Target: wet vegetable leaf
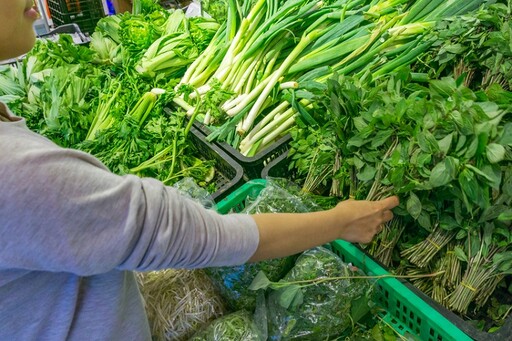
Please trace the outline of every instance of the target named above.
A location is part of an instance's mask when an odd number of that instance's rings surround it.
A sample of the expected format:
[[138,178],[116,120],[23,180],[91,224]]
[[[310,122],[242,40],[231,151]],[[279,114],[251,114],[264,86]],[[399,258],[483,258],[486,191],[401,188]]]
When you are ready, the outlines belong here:
[[437,164],[432,171],[429,180],[430,184],[434,187],[438,187],[443,186],[449,183],[452,179],[451,175],[446,162],[442,162]]
[[452,143],[453,137],[453,133],[451,133],[447,135],[442,139],[438,141],[439,148],[442,153],[446,155],[450,149],[450,147]]
[[416,220],[418,219],[421,213],[422,209],[422,205],[417,195],[412,192],[411,192],[406,204],[407,210],[412,217]]
[[459,247],[457,245],[454,249],[454,252],[457,258],[462,261],[465,262],[469,261],[468,260],[468,258],[464,251]]
[[271,284],[271,282],[267,277],[263,271],[259,271],[258,273],[252,282],[249,287],[250,290],[255,290],[264,289],[268,288]]
[[488,159],[490,163],[497,163],[503,160],[505,155],[505,149],[502,145],[494,143],[490,143],[492,144],[487,145],[486,151],[487,159]]
[[502,213],[498,216],[498,220],[503,221],[511,221],[512,219],[512,210],[508,210],[508,211]]
[[357,174],[357,178],[361,181],[368,181],[374,178],[376,173],[376,169],[373,167],[369,165],[366,165],[363,169],[363,171]]
[[299,306],[303,301],[303,294],[299,285],[289,285],[284,288],[280,289],[278,296],[278,301],[279,305],[286,309],[294,309]]
[[474,203],[478,202],[479,198],[478,199],[479,190],[478,192],[479,184],[473,172],[466,168],[460,173],[458,181],[463,191],[470,200]]

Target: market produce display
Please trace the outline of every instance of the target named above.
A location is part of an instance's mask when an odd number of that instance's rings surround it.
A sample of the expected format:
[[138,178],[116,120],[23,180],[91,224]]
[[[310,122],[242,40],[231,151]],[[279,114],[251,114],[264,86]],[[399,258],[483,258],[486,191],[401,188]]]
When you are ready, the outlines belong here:
[[[16,64],[0,66],[0,99],[16,114],[26,118],[28,127],[64,147],[79,149],[93,154],[115,173],[157,178],[170,186],[187,178],[214,193],[217,162],[204,157],[192,135],[194,124],[206,130],[212,146],[221,141],[229,143],[245,156],[254,156],[288,133],[292,138],[278,173],[286,180],[270,179],[261,196],[244,201],[245,213],[268,212],[306,212],[330,207],[345,198],[375,200],[396,193],[402,202],[393,219],[371,244],[361,246],[394,274],[410,281],[415,287],[483,332],[496,332],[512,312],[512,210],[512,92],[512,0],[253,0],[212,0],[203,2],[203,16],[188,17],[182,9],[165,10],[152,0],[136,0],[132,12],[101,18],[87,45],[76,45],[70,37],[62,34],[57,42],[39,38],[34,49]],[[201,329],[193,340],[238,340],[241,334],[256,340],[275,339],[342,336],[351,339],[393,339],[397,334],[381,320],[361,324],[336,314],[352,309],[350,292],[371,301],[372,281],[367,277],[356,283],[365,290],[354,292],[352,280],[331,281],[304,288],[283,283],[348,274],[350,265],[330,266],[340,261],[335,257],[319,265],[302,256],[268,261],[237,267],[207,270],[231,312],[205,329],[204,320],[178,336],[171,333],[161,338],[178,339]],[[264,310],[269,330],[254,322],[254,310]],[[267,299],[262,309],[255,288],[266,288]],[[290,186],[289,179],[301,187]],[[312,320],[326,322],[317,326]]]
[[3,66],[0,75],[0,81],[4,85],[0,91],[0,99],[9,105],[15,113],[26,118],[28,126],[33,130],[46,136],[61,146],[80,149],[93,154],[115,173],[154,177],[170,185],[186,177],[191,177],[211,192],[215,192],[215,162],[204,158],[197,150],[197,146],[189,137],[191,126],[183,111],[175,111],[171,114],[164,113],[164,108],[175,95],[174,88],[185,69],[206,46],[217,30],[219,25],[211,19],[186,17],[182,10],[167,11],[149,1],[133,14],[126,13],[101,19],[96,30],[92,35],[89,46],[75,45],[69,37],[63,34],[57,42],[42,39],[37,41],[35,48],[18,64]]
[[510,220],[510,181],[511,163],[509,138],[511,103],[509,74],[510,70],[510,5],[496,4],[464,16],[443,21],[434,27],[424,39],[431,47],[418,57],[415,62],[384,77],[370,79],[363,72],[353,76],[336,76],[327,81],[325,86],[309,93],[319,107],[318,124],[300,127],[292,132],[293,139],[287,164],[306,191],[345,198],[376,199],[392,194],[399,194],[402,204],[395,218],[366,250],[396,273],[412,275],[441,270],[444,276],[411,280],[419,289],[464,318],[481,320],[481,327],[492,330],[503,323],[512,305],[510,290],[511,257]]

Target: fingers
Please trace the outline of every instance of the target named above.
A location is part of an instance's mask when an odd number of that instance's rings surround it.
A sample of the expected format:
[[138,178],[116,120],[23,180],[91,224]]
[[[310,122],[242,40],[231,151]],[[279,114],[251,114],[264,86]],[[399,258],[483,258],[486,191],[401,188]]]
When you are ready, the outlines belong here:
[[379,201],[383,210],[390,210],[399,205],[399,200],[397,196],[393,196],[386,198]]
[[386,210],[382,212],[382,218],[384,222],[387,222],[393,219],[393,212],[390,210]]

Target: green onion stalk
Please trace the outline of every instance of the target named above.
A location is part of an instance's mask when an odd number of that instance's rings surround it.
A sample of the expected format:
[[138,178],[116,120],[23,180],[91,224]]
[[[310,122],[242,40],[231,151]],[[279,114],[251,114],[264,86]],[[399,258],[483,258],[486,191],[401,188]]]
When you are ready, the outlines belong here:
[[[280,83],[287,66],[281,66],[284,61],[288,64],[292,62],[292,58],[286,58],[293,49],[294,36],[304,31],[328,10],[324,10],[321,2],[302,0],[285,1],[280,5],[260,1],[256,2],[248,16],[242,20],[239,28],[216,71],[206,80],[204,85],[194,81],[193,75],[197,74],[194,68],[188,68],[183,81],[198,87],[199,95],[209,90],[209,82],[214,79],[220,81],[224,89],[231,90],[240,97],[227,101],[223,107],[229,116],[235,116],[249,105],[257,104],[261,109],[270,104],[262,93],[268,94],[276,84]],[[211,44],[207,50],[209,57],[199,56],[200,60],[212,60],[215,45]],[[250,120],[244,120],[243,124],[247,125],[258,114],[255,110],[249,116]],[[316,35],[316,31],[303,37],[310,42]],[[304,41],[298,48],[306,48]],[[295,50],[294,55],[298,54],[301,50]],[[198,66],[202,62],[197,62],[194,67]]]
[[[331,29],[342,33],[334,40],[325,39],[325,44],[314,44],[303,49],[289,66],[288,70],[280,76],[295,78],[299,84],[313,80],[324,84],[335,73],[342,75],[347,74],[370,75],[375,79],[382,77],[403,66],[408,65],[424,53],[430,46],[430,42],[423,40],[426,33],[440,20],[449,16],[459,15],[478,7],[483,1],[451,1],[415,1],[408,9],[404,10],[407,1],[380,1],[368,9],[363,16],[358,11],[346,11],[337,18],[342,22],[330,25]],[[254,135],[251,131],[251,126],[262,111],[261,98],[256,106],[250,101],[245,101],[242,105],[253,105],[247,119],[244,119],[243,124],[237,131],[241,134]],[[258,141],[253,137],[248,140],[242,140],[241,152],[246,155]],[[286,112],[286,117],[297,117],[295,108],[286,108],[275,114],[279,117]],[[281,121],[270,120],[267,131],[272,132],[285,123]],[[267,90],[273,85],[268,84],[261,96],[266,98],[271,93]],[[295,122],[285,121],[287,125],[282,130],[287,131],[293,127]],[[261,125],[256,124],[255,128],[261,132]],[[347,27],[351,27],[346,33],[342,30]],[[276,107],[286,107],[277,102]],[[234,110],[229,114],[234,115],[238,111]],[[316,41],[321,41],[323,37],[317,37]],[[329,29],[323,35],[328,36]],[[266,138],[260,134],[261,139]]]

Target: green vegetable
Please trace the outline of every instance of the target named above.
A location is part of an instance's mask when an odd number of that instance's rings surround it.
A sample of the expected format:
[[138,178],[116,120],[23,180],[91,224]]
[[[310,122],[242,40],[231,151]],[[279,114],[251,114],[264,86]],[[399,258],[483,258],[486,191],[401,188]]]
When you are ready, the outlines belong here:
[[15,66],[4,67],[0,72],[0,81],[3,85],[0,94],[3,101],[9,104],[11,110],[20,116],[25,117],[29,128],[49,138],[63,147],[71,147],[83,140],[93,117],[92,113],[97,102],[97,97],[105,76],[105,72],[96,68],[91,62],[94,56],[93,52],[82,46],[74,44],[70,36],[62,35],[57,41],[43,40],[38,40],[33,50],[20,62]]
[[[340,335],[369,311],[368,298],[371,293],[371,283],[367,280],[355,279],[351,281],[350,276],[361,275],[360,270],[355,269],[346,264],[335,254],[324,248],[317,248],[305,252],[298,258],[296,264],[281,281],[284,286],[270,293],[268,300],[269,337],[273,340],[292,340],[299,339],[318,340]],[[300,281],[340,276],[347,276],[348,278],[302,285],[292,284]]]
[[[360,75],[368,81],[382,77],[417,60],[432,44],[432,40],[425,40],[424,36],[442,19],[455,15],[460,15],[477,8],[484,1],[429,1],[425,0],[410,2],[404,0],[386,1],[339,1],[320,2],[304,0],[284,1],[256,1],[248,11],[240,11],[229,20],[230,13],[237,13],[234,5],[230,3],[228,18],[223,34],[224,38],[215,39],[200,57],[201,61],[191,65],[181,82],[197,88],[197,94],[188,98],[186,106],[199,107],[199,111],[209,112],[211,106],[202,100],[202,96],[211,89],[212,81],[220,82],[224,91],[233,92],[233,96],[224,102],[221,107],[226,115],[212,120],[207,113],[204,117],[204,124],[224,124],[210,135],[211,140],[225,141],[238,148],[243,155],[252,156],[272,143],[291,129],[297,121],[316,126],[318,121],[309,113],[315,107],[310,98],[299,98],[295,92],[306,90],[311,82],[324,83],[335,73]],[[296,90],[290,90],[290,84],[295,84]],[[371,169],[365,175],[371,177]]]
[[242,310],[223,316],[210,323],[207,327],[193,335],[188,341],[238,341],[242,340],[247,341],[262,341],[266,339],[253,321],[253,316],[247,311]]
[[[421,85],[413,82],[410,71],[404,70],[370,85],[358,78],[339,77],[329,82],[324,96],[319,92],[313,95],[320,110],[328,110],[328,115],[318,119],[321,128],[301,127],[292,133],[293,140],[289,153],[290,167],[306,190],[325,195],[338,193],[345,197],[375,200],[394,193],[401,197],[401,205],[394,211],[398,219],[391,222],[367,249],[386,265],[397,268],[397,272],[404,275],[429,273],[435,268],[446,272],[439,278],[413,279],[414,285],[455,311],[465,315],[471,306],[482,307],[499,285],[499,279],[508,271],[511,263],[491,259],[494,253],[510,252],[510,234],[502,232],[508,230],[510,221],[506,206],[512,201],[509,178],[512,162],[507,138],[511,107],[503,92],[498,92],[501,103],[491,102],[488,91],[474,91],[463,85],[463,81],[450,78],[437,79]],[[458,258],[447,257],[452,253]]]
[[187,66],[191,64],[206,47],[220,26],[211,20],[200,18],[186,18],[182,10],[174,10],[166,21],[164,34],[159,38],[153,41],[144,54],[136,69],[140,73],[150,77],[175,77],[182,76]]

